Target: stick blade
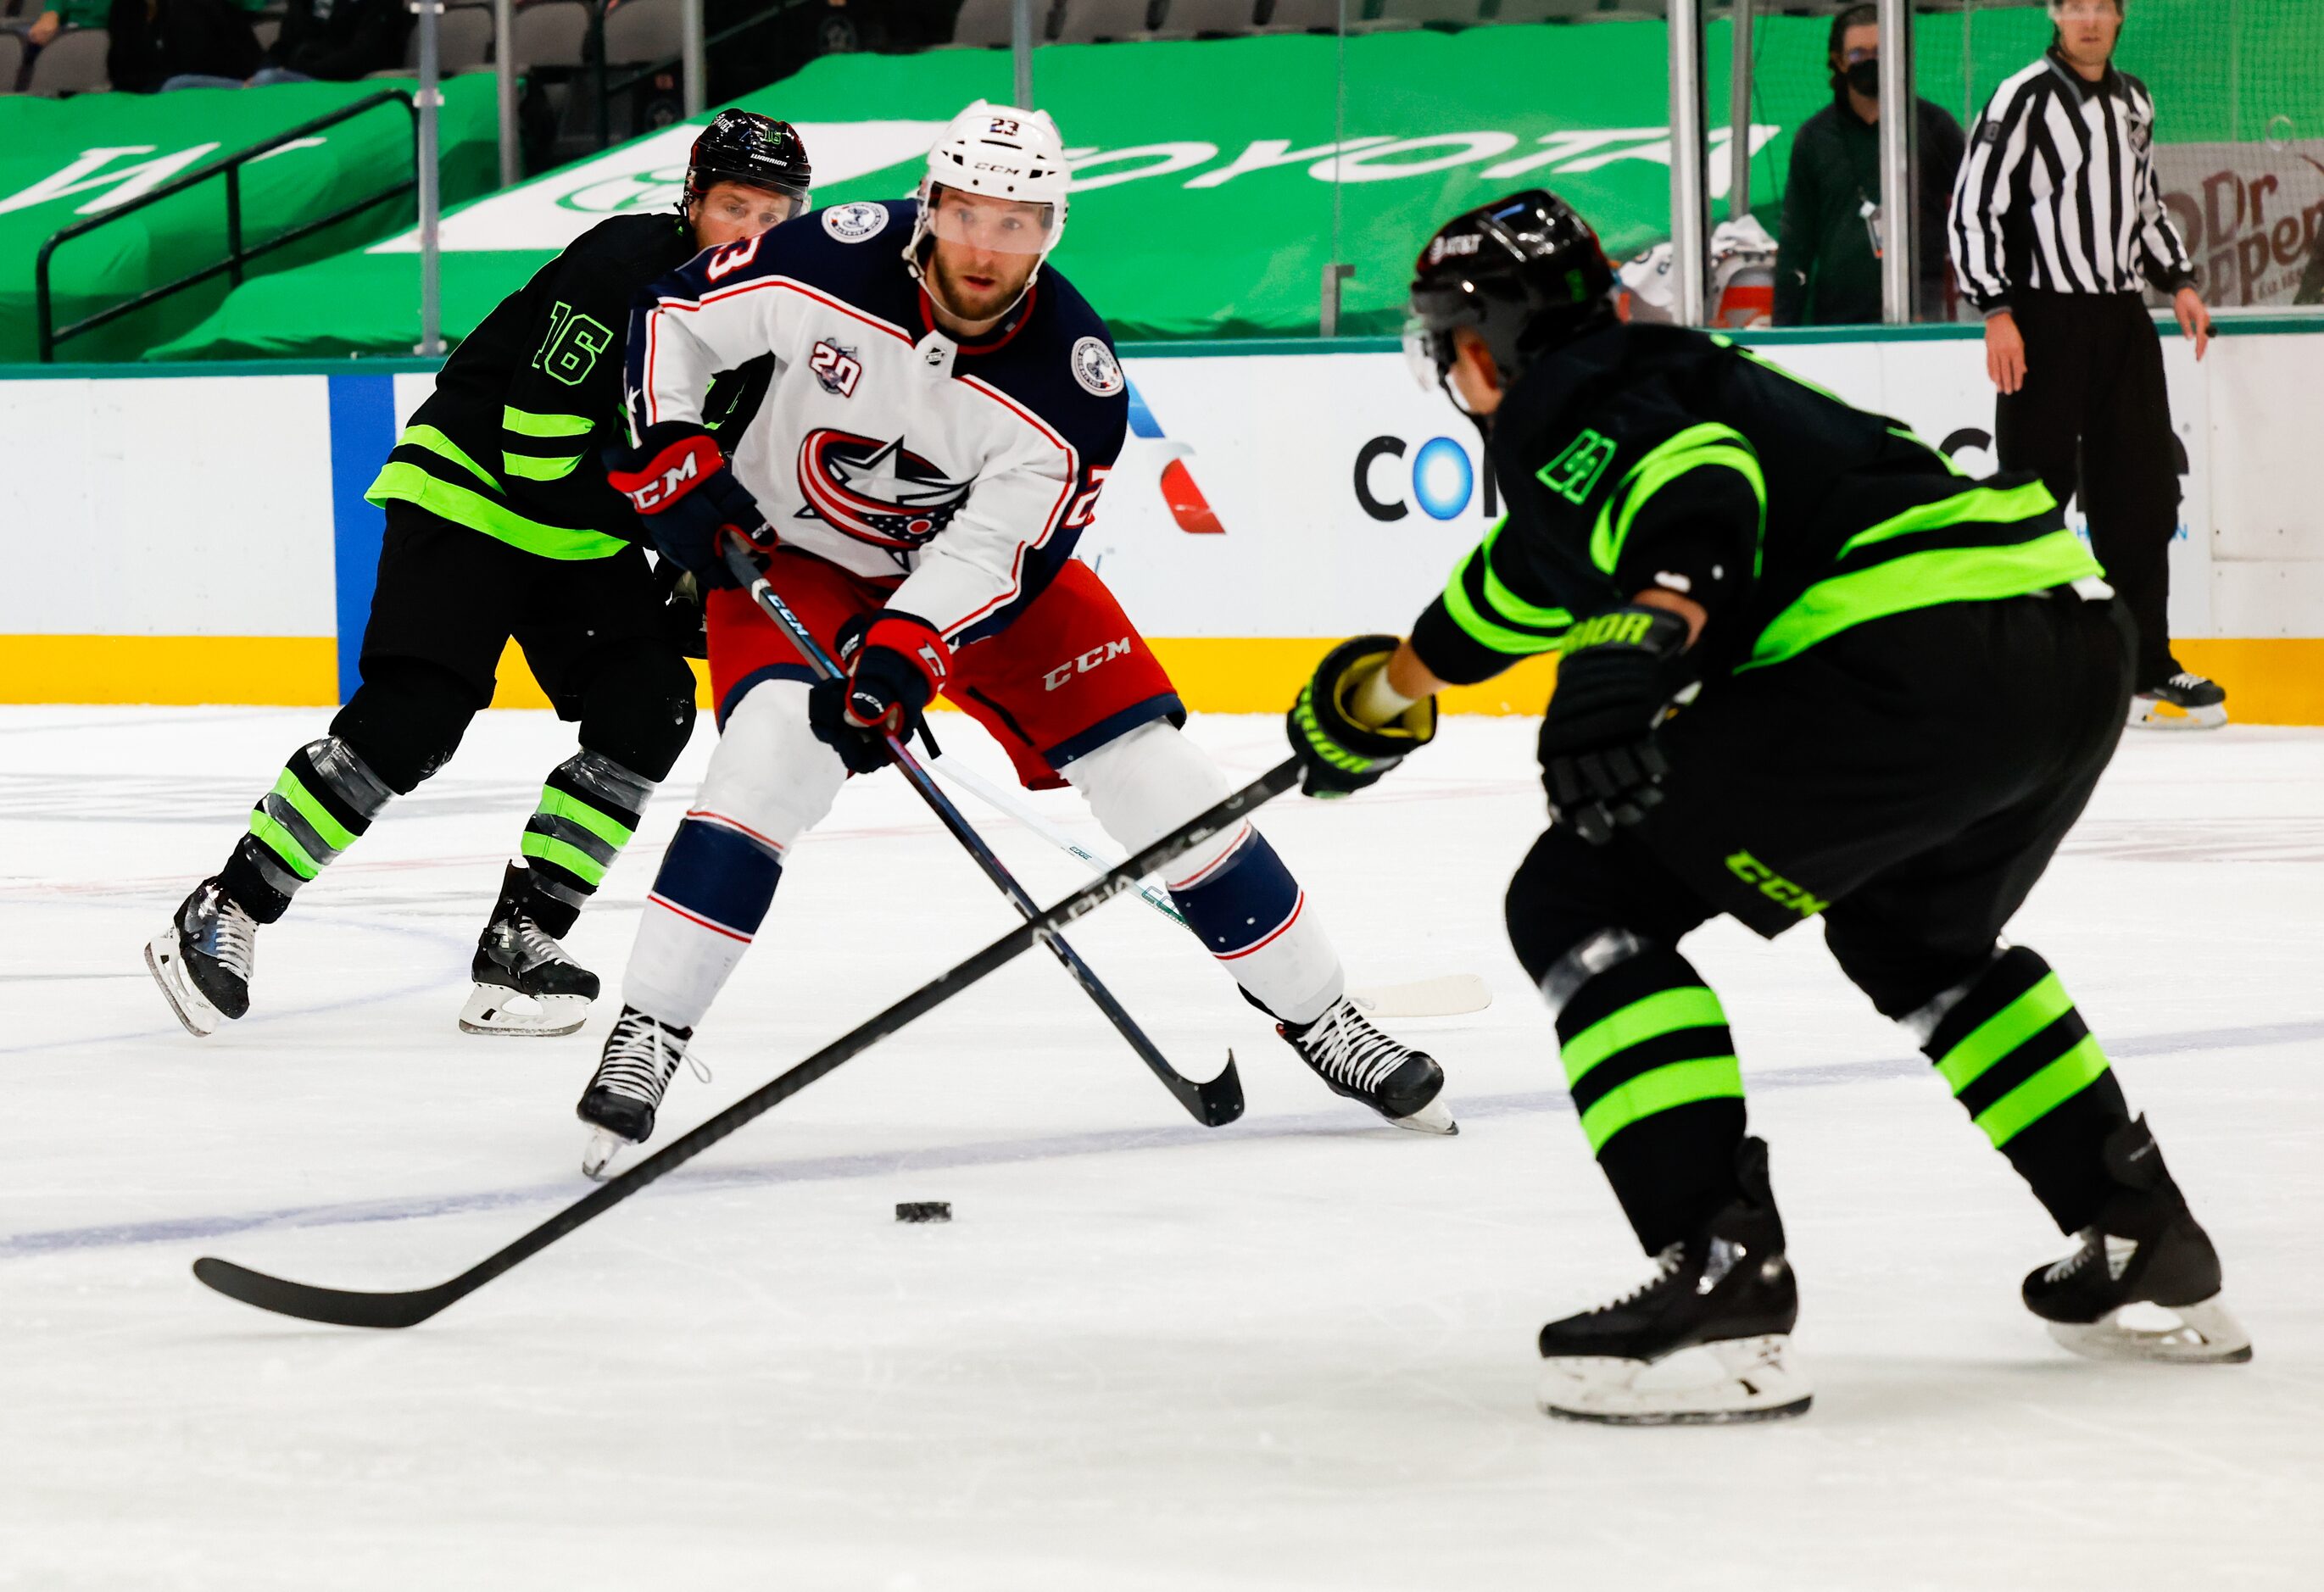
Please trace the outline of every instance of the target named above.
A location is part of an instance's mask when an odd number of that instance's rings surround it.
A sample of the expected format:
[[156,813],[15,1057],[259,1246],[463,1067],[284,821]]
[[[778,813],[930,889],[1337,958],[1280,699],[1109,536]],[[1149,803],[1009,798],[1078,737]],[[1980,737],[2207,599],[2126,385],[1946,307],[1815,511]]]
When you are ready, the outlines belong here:
[[1213,1080],[1193,1085],[1197,1118],[1206,1127],[1221,1127],[1235,1121],[1244,1113],[1245,1100],[1233,1054],[1230,1049],[1225,1068]]
[[193,1262],[195,1278],[214,1291],[251,1306],[275,1313],[328,1324],[378,1329],[402,1329],[427,1320],[460,1295],[451,1284],[400,1293],[371,1293],[323,1288],[279,1278],[215,1257],[204,1256]]

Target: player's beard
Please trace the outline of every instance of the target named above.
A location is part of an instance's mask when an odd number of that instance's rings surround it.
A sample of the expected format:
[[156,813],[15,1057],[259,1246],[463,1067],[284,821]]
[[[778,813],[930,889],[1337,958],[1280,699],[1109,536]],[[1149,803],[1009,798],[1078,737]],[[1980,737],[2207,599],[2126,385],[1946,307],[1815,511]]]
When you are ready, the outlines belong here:
[[1028,261],[1020,273],[1010,271],[1009,263],[974,271],[968,274],[994,276],[997,285],[982,290],[963,281],[940,249],[934,251],[929,262],[932,284],[942,305],[959,319],[974,324],[998,319],[1018,302],[1038,261]]

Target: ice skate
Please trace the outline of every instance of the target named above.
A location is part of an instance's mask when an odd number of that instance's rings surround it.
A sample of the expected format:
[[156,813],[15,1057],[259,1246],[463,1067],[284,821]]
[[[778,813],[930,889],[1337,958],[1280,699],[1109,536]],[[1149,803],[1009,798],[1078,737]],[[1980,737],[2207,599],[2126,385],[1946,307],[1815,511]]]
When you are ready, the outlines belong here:
[[2219,728],[2227,722],[2225,689],[2205,676],[2182,669],[2153,689],[2132,696],[2127,722],[2129,727],[2164,730],[2204,730]]
[[143,956],[153,979],[183,1026],[198,1038],[214,1033],[222,1021],[242,1018],[249,1008],[248,985],[254,963],[255,921],[240,905],[224,894],[216,877],[197,887],[178,909],[171,926],[147,943]]
[[[2093,1225],[2083,1229],[2072,1256],[2027,1275],[2022,1297],[2062,1346],[2089,1357],[2202,1364],[2243,1363],[2253,1357],[2250,1338],[2220,1302],[2222,1273],[2217,1252],[2166,1170],[2144,1117],[2116,1128],[2102,1153],[2120,1188]],[[2142,1314],[2158,1318],[2154,1324],[2141,1324]]]
[[1812,1400],[1809,1382],[1790,1360],[1788,1340],[1797,1318],[1797,1293],[1767,1179],[1765,1142],[1750,1137],[1737,1152],[1742,1198],[1726,1207],[1697,1234],[1668,1245],[1655,1258],[1655,1275],[1639,1288],[1605,1306],[1545,1325],[1538,1339],[1545,1364],[1536,1402],[1545,1413],[1558,1419],[1619,1425],[1704,1424],[1764,1421],[1803,1414]]
[[1456,1134],[1458,1126],[1440,1100],[1444,1080],[1442,1068],[1431,1056],[1405,1045],[1377,1029],[1350,998],[1342,996],[1319,1017],[1305,1025],[1277,1023],[1277,1032],[1336,1094],[1361,1101],[1394,1125],[1418,1132],[1443,1135]]
[[578,1031],[601,989],[598,976],[580,965],[505,892],[493,921],[482,934],[471,967],[475,986],[458,1018],[458,1028],[468,1034],[551,1037]]
[[656,1111],[681,1061],[691,1065],[701,1081],[709,1081],[709,1070],[687,1049],[693,1029],[665,1025],[626,1005],[604,1044],[598,1067],[576,1108],[576,1115],[594,1130],[584,1153],[582,1169],[592,1180],[603,1180],[613,1161],[623,1148],[641,1144],[652,1134]]

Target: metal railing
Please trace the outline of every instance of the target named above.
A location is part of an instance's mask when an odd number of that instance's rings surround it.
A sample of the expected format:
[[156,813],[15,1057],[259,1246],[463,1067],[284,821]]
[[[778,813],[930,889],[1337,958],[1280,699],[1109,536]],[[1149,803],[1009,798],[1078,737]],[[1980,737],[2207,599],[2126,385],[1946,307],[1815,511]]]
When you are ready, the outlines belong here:
[[[92,331],[223,273],[240,286],[246,263],[418,189],[419,115],[410,93],[398,88],[376,93],[245,148],[205,169],[172,180],[102,215],[59,230],[42,245],[35,265],[39,361],[52,363],[57,345]],[[226,258],[63,327],[54,326],[51,278],[51,257],[60,245],[209,181],[223,179],[226,189]],[[263,242],[245,246],[243,236],[240,170],[250,161],[390,102],[401,104],[413,124],[414,176],[320,217],[300,223]]]

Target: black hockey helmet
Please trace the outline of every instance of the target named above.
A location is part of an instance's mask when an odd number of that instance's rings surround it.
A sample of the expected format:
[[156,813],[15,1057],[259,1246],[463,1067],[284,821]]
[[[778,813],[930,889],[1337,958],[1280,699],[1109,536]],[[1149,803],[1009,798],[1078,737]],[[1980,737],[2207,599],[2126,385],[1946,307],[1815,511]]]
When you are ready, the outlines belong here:
[[796,201],[794,216],[807,209],[813,170],[803,142],[791,124],[759,114],[732,108],[722,111],[697,136],[690,151],[680,207],[686,208],[722,179],[788,195]]
[[1611,296],[1617,280],[1595,232],[1568,204],[1547,191],[1536,188],[1479,207],[1448,221],[1433,235],[1416,260],[1405,339],[1407,354],[1423,385],[1440,386],[1454,358],[1454,330],[1471,327],[1484,339],[1505,387],[1511,385],[1536,358],[1616,316]]

